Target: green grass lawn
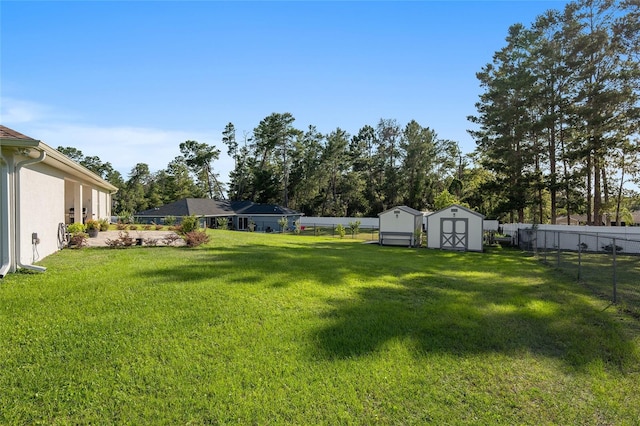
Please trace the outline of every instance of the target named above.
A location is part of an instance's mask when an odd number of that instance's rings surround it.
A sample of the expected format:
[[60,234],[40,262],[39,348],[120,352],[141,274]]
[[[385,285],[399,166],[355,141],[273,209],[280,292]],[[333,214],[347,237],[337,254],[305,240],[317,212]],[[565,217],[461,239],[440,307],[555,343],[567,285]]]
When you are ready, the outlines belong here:
[[197,249],[159,247],[151,248],[66,250],[44,259],[45,274],[13,274],[0,281],[0,424],[483,424],[640,424],[640,323],[618,312],[567,277],[518,252],[496,250],[481,254],[384,247],[344,238],[211,231],[212,242]]

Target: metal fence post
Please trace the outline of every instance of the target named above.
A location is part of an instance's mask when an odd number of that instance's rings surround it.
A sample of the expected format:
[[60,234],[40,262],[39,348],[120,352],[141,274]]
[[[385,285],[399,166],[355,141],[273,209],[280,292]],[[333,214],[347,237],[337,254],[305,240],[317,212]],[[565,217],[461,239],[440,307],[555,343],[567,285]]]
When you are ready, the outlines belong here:
[[581,257],[582,247],[581,238],[581,234],[578,234],[578,282],[581,282],[582,275],[581,272]]
[[558,232],[556,232],[557,237],[556,242],[557,240],[557,247],[556,245],[557,251],[557,266],[559,269],[560,265],[560,233]]
[[617,270],[616,251],[617,253],[616,244],[616,240],[614,237],[612,242],[613,264],[613,303],[616,304],[617,302],[617,273],[616,268]]

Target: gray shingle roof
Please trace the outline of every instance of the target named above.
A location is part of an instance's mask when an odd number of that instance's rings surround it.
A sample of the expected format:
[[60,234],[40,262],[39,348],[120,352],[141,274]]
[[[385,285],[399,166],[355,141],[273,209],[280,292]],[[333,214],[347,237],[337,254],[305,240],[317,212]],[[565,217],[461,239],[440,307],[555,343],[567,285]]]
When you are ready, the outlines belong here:
[[135,216],[149,216],[154,217],[177,216],[191,216],[189,215],[210,217],[221,216],[230,216],[238,214],[249,215],[296,215],[301,213],[294,210],[271,204],[258,204],[248,201],[236,201],[232,202],[224,200],[220,201],[216,200],[200,198],[185,198],[160,207],[139,212]]

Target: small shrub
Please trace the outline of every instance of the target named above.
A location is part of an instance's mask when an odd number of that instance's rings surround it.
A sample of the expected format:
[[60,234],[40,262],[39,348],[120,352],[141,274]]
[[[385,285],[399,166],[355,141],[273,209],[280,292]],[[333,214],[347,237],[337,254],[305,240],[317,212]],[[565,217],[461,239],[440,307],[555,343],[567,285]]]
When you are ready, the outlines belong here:
[[180,240],[181,238],[177,234],[173,233],[172,234],[168,234],[163,237],[163,243],[166,245],[172,245],[176,243],[176,241]]
[[147,224],[143,226],[143,229],[147,231],[151,230],[152,229],[152,225],[148,224]]
[[220,217],[216,220],[218,228],[222,230],[227,230],[228,228],[228,219],[225,217]]
[[158,240],[157,238],[147,238],[143,240],[145,245],[154,247],[157,246]]
[[129,229],[134,231],[138,229],[138,226],[134,224],[130,224],[132,225],[129,225]]
[[176,221],[176,217],[171,215],[164,217],[164,224],[168,226],[170,226],[175,225]]
[[200,231],[197,230],[186,233],[183,238],[185,242],[188,247],[197,247],[201,245],[209,242],[209,235],[203,230]]
[[118,238],[113,240],[107,238],[105,241],[108,246],[112,248],[129,247],[135,244],[135,238],[131,237],[128,231],[120,231],[118,234]]
[[359,234],[361,222],[358,220],[355,221],[349,222],[349,227],[351,232],[352,238]]
[[294,221],[294,232],[297,236],[298,235],[301,233],[302,228],[300,219]]
[[179,232],[184,235],[185,235],[198,229],[199,227],[199,220],[196,216],[190,215],[192,216],[186,216],[182,219]]
[[131,213],[127,211],[123,211],[118,217],[118,222],[121,222],[125,224],[130,224],[134,222],[133,216],[132,213]]
[[287,218],[283,216],[283,217],[278,220],[278,224],[280,227],[282,233],[283,231],[283,233],[287,230],[288,222],[288,218]]
[[83,233],[85,232],[85,228],[84,224],[77,222],[76,222],[67,226],[67,232],[70,234]]
[[88,243],[87,244],[88,238],[88,234],[87,234],[83,232],[76,232],[71,235],[69,242],[69,247],[74,248],[80,248],[85,247]]
[[100,222],[94,219],[90,219],[85,221],[85,228],[88,232],[90,230],[94,230],[98,231],[100,228]]
[[129,226],[121,221],[118,221],[118,223],[116,225],[117,230],[122,231],[126,230],[128,227]]
[[119,238],[122,242],[123,247],[129,247],[135,244],[135,238],[134,238],[130,236],[128,231],[123,231],[125,232],[119,232]]
[[119,238],[113,239],[106,238],[105,242],[109,248],[118,248],[122,246],[122,243],[120,239]]
[[109,228],[109,220],[105,218],[99,220],[100,226],[100,231],[103,232],[108,230]]
[[161,225],[157,225],[156,223],[155,228],[155,230],[162,230],[163,228],[163,226]]
[[346,231],[345,227],[341,224],[337,224],[339,225],[336,225],[336,231],[338,234],[340,238],[344,238]]

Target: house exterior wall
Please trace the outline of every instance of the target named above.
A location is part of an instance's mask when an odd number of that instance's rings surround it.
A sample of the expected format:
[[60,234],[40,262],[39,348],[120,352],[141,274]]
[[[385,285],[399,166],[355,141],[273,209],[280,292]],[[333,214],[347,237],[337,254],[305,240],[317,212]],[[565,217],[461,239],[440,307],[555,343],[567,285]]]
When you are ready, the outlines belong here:
[[13,239],[13,227],[11,217],[9,214],[9,209],[12,208],[10,200],[11,200],[10,190],[12,186],[8,172],[10,167],[10,158],[2,153],[0,145],[0,175],[0,266],[2,269],[0,273],[4,274],[10,263],[10,243]]
[[479,215],[462,208],[458,208],[454,215],[451,209],[457,207],[453,206],[434,213],[427,217],[427,248],[441,248],[441,236],[442,232],[441,223],[441,218],[467,219],[466,227],[467,233],[467,245],[466,249],[470,251],[483,251],[483,217]]
[[[65,221],[64,206],[64,179],[61,173],[45,165],[35,164],[20,169],[20,193],[17,199],[20,218],[20,239],[19,244],[20,250],[19,259],[22,264],[30,264],[59,250],[58,239],[58,225]],[[34,247],[32,243],[32,233],[36,233],[41,242]]]
[[99,213],[101,200],[105,203],[105,212],[110,211],[111,195],[117,188],[47,145],[0,125],[0,261],[0,278],[20,267],[40,271],[47,269],[33,264],[60,249],[62,245],[63,225],[68,222],[68,207],[75,207],[75,219],[81,218],[82,208],[87,200],[83,196],[83,186],[88,197],[95,198],[95,208],[92,200],[88,203]]
[[[257,214],[253,215],[238,215],[234,222],[237,230],[238,224],[237,219],[244,216],[255,223],[255,231],[260,232],[280,232],[281,228],[278,221],[284,216],[280,215],[264,215]],[[291,230],[295,228],[294,222],[300,218],[300,215],[291,215],[285,216],[288,220],[287,229]]]

